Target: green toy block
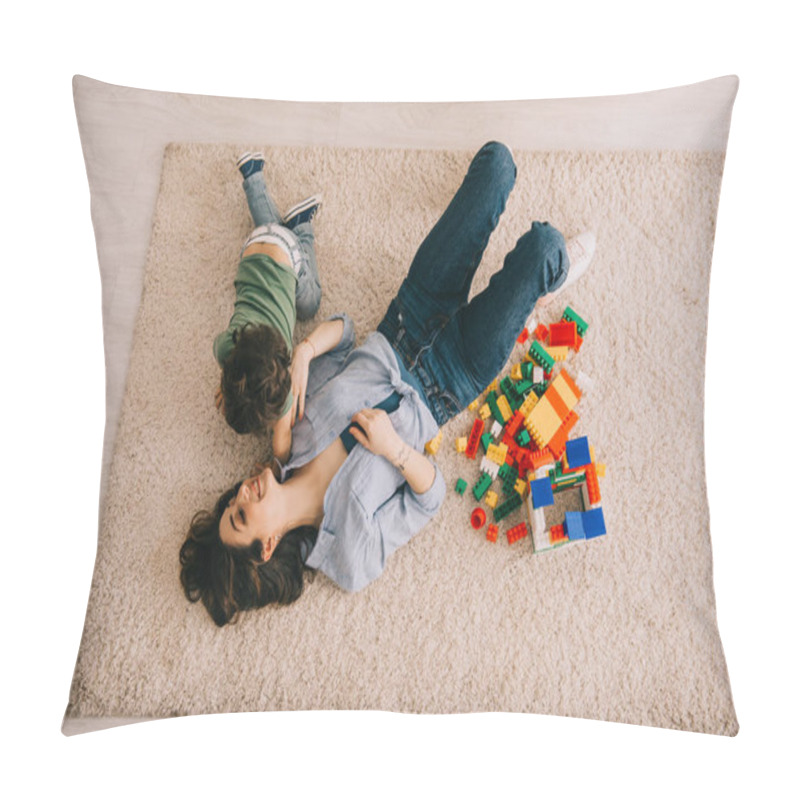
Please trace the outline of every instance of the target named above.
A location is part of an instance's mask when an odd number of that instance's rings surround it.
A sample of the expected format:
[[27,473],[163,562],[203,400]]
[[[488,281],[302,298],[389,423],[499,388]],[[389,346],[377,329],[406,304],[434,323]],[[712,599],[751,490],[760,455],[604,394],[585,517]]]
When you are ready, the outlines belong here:
[[533,360],[547,372],[551,372],[554,366],[555,361],[546,351],[539,341],[534,341],[529,350],[528,353]]
[[508,495],[512,494],[515,490],[514,488],[519,477],[519,473],[515,468],[511,467],[509,472],[503,480],[503,486],[502,488],[503,494]]
[[506,476],[514,469],[508,464],[502,464],[498,472],[498,478],[501,480],[505,480]]
[[456,493],[463,496],[464,493],[468,485],[464,479],[459,478],[456,483],[455,489]]
[[514,495],[500,505],[495,508],[494,513],[494,521],[498,522],[518,508],[523,503],[522,498],[519,494],[515,492]]
[[491,434],[487,432],[482,435],[480,440],[483,448],[484,452],[488,452],[488,446],[493,443],[493,440]]
[[517,443],[522,447],[527,447],[530,443],[530,436],[527,429],[522,429],[516,438]]
[[575,322],[579,336],[583,338],[588,330],[589,325],[568,305],[562,316],[562,320],[569,322]]
[[483,473],[478,481],[473,488],[473,494],[476,500],[480,501],[485,494],[492,482],[492,477],[487,473]]
[[498,394],[493,391],[487,398],[487,402],[493,416],[501,425],[504,424],[504,419],[497,403]]

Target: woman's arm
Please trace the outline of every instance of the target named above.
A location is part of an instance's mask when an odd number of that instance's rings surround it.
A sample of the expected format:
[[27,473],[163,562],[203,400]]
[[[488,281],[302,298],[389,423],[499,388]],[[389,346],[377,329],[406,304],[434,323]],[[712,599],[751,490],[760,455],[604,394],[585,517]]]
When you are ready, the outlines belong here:
[[397,434],[387,413],[379,409],[364,409],[353,416],[352,420],[354,424],[349,430],[356,440],[370,451],[387,459],[402,474],[412,490],[418,494],[424,494],[432,487],[436,476],[435,467],[424,454],[414,449]]

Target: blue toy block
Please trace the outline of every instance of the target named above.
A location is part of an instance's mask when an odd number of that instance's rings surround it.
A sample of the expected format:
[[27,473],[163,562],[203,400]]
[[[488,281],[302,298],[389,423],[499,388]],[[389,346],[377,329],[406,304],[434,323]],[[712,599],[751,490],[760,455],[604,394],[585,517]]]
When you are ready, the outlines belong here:
[[588,442],[588,438],[584,436],[566,442],[566,456],[569,468],[571,469],[587,465],[591,463],[591,456]]
[[534,509],[543,507],[553,505],[555,501],[551,485],[549,478],[542,478],[529,481],[531,495],[531,499]]
[[583,519],[582,521],[586,539],[592,539],[606,534],[606,530],[602,508],[602,507],[590,509],[582,514]]
[[567,535],[569,541],[574,541],[581,540],[586,538],[583,522],[583,514],[580,512],[566,512],[563,524],[564,531]]

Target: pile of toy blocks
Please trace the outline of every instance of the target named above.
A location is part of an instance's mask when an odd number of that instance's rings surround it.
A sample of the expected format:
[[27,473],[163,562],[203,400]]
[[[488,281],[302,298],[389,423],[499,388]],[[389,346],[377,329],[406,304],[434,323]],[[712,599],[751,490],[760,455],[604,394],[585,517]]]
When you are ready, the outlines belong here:
[[[486,533],[488,541],[497,542],[500,522],[525,505],[528,519],[509,528],[505,533],[509,544],[524,538],[531,530],[534,553],[605,535],[605,530],[598,479],[604,475],[605,467],[597,462],[586,437],[569,439],[578,418],[574,408],[591,385],[589,378],[580,371],[575,379],[563,366],[558,370],[556,365],[581,348],[589,326],[572,308],[567,307],[559,321],[550,325],[539,324],[534,330],[523,329],[517,342],[527,348],[523,360],[513,366],[509,374],[494,381],[468,408],[478,413],[469,436],[456,439],[456,450],[474,461],[481,453],[480,476],[472,488],[473,498],[492,509],[493,519]],[[563,523],[547,529],[544,510],[555,503],[555,493],[580,488],[583,512],[565,512]],[[470,521],[475,530],[482,528],[487,518],[485,510],[479,506],[471,512]],[[468,488],[467,481],[459,477],[455,489],[462,496]],[[441,441],[441,433],[426,449],[435,454]]]

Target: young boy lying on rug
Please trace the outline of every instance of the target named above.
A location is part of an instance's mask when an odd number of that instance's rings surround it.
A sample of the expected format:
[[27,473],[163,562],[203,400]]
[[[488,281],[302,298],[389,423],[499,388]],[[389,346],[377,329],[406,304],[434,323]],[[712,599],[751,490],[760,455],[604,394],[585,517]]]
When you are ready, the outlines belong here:
[[218,626],[235,619],[240,611],[273,603],[294,603],[304,590],[304,568],[318,569],[345,590],[358,591],[382,573],[387,558],[434,517],[443,500],[446,487],[440,471],[421,451],[441,426],[467,406],[501,372],[527,319],[539,299],[575,280],[587,267],[593,253],[593,235],[582,235],[565,246],[564,237],[547,223],[536,223],[521,237],[485,290],[467,303],[471,282],[516,178],[516,166],[507,147],[492,141],[477,153],[460,188],[415,255],[407,275],[380,324],[360,348],[354,349],[353,323],[345,314],[324,322],[314,334],[317,357],[306,371],[306,414],[294,427],[291,456],[285,465],[268,468],[222,494],[214,511],[196,514],[180,553],[182,586],[190,602],[201,600]]
[[319,308],[321,294],[311,221],[322,203],[318,196],[307,198],[281,217],[267,190],[263,172],[264,158],[262,153],[245,153],[238,161],[251,214],[256,227],[245,243],[235,279],[236,299],[228,328],[216,337],[213,348],[215,357],[222,368],[221,382],[216,401],[230,426],[240,434],[273,429],[273,451],[282,459],[290,453],[292,425],[303,414],[305,385],[301,377],[308,374],[308,363],[314,356],[314,345],[305,340],[292,352],[292,341],[296,318],[311,319]]

